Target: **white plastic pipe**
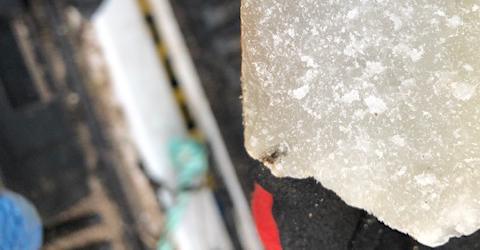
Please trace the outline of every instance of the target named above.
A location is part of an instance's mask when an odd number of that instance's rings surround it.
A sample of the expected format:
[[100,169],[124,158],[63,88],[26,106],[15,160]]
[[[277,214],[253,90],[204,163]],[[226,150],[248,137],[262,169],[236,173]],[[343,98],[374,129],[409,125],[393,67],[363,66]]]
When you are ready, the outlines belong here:
[[240,236],[243,244],[244,248],[250,250],[263,249],[258,237],[253,221],[247,201],[242,190],[232,162],[227,150],[214,116],[209,105],[198,75],[177,22],[171,5],[168,0],[149,0],[153,10],[154,17],[156,24],[170,54],[174,70],[179,79],[179,83],[185,92],[187,102],[190,109],[201,130],[205,133],[212,147],[214,159],[224,180],[229,193],[232,198],[236,213]]
[[[186,130],[180,110],[173,97],[173,92],[164,67],[159,58],[151,35],[147,27],[137,2],[133,0],[109,0],[104,2],[101,8],[94,17],[93,22],[100,45],[107,61],[113,86],[120,105],[124,112],[131,131],[133,140],[145,165],[146,170],[152,178],[175,188],[176,180],[168,151],[169,142],[173,138],[186,135]],[[181,221],[173,233],[174,245],[183,250],[189,250],[232,249],[231,243],[220,215],[211,191],[205,189],[191,194],[191,198]]]

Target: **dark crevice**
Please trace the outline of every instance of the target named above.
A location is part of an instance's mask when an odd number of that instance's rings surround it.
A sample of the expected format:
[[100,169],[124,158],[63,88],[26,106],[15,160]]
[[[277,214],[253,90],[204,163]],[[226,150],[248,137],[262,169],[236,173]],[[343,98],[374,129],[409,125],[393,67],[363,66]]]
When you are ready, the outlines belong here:
[[44,230],[44,238],[45,242],[51,242],[57,238],[60,238],[65,236],[79,231],[98,224],[101,223],[101,217],[97,214],[87,214],[79,217],[68,220],[54,225],[46,226]]
[[112,248],[111,244],[109,242],[105,241],[102,241],[98,242],[94,242],[81,247],[72,248],[69,250],[111,250]]
[[10,22],[6,20],[0,20],[0,30],[2,33],[0,40],[0,49],[2,52],[2,60],[0,60],[0,82],[4,89],[8,100],[14,109],[20,108],[39,101],[40,97],[37,91],[23,59],[21,51],[15,37],[15,35]]

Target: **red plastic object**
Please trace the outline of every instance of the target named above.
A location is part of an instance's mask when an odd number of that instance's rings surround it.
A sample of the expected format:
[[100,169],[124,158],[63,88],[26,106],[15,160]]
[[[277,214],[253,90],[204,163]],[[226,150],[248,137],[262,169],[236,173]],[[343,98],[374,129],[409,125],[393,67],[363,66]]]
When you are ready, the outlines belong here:
[[273,202],[273,198],[271,194],[258,184],[256,182],[252,196],[251,207],[256,226],[261,239],[266,250],[282,250],[280,239],[279,232],[277,225],[272,213]]

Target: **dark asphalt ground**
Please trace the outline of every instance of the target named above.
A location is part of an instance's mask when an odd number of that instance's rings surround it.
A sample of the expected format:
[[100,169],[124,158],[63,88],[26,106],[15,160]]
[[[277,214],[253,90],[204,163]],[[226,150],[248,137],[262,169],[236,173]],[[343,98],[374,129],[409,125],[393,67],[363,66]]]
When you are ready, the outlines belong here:
[[[305,180],[279,179],[274,177],[258,163],[249,158],[243,147],[243,133],[241,113],[240,61],[241,63],[239,6],[239,0],[171,0],[199,72],[205,89],[235,165],[244,189],[247,193],[251,192],[254,181],[258,182],[274,195],[274,207],[273,212],[278,224],[284,249],[315,249],[342,250],[346,249],[365,250],[400,250],[407,249],[422,250],[431,248],[423,246],[408,236],[391,229],[363,211],[347,205],[334,194],[312,179]],[[447,244],[436,249],[468,250],[480,248],[480,232],[470,236],[452,240]]]

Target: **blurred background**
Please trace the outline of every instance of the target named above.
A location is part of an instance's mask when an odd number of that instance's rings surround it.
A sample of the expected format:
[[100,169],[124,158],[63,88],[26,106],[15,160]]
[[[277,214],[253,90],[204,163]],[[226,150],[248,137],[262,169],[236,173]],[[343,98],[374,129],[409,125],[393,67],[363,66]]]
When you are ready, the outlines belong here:
[[[279,244],[276,249],[429,249],[408,236],[387,227],[364,211],[350,207],[314,180],[277,179],[246,154],[243,145],[240,74],[241,51],[240,34],[240,0],[0,0],[0,185],[25,197],[35,206],[43,225],[43,249],[201,249],[263,249],[253,218],[261,224],[264,217],[252,216],[250,200],[260,199],[278,226]],[[480,249],[479,233],[452,241],[440,249]],[[265,189],[265,196],[256,196],[258,186]]]
[[[43,222],[44,249],[261,249],[244,192],[250,192],[250,188],[238,180],[248,178],[250,166],[257,166],[243,151],[240,94],[240,44],[239,1],[80,0],[64,1],[43,0],[37,1],[0,0],[0,6],[0,170],[3,187],[27,197],[36,208]],[[228,137],[231,143],[226,144],[223,136]],[[220,128],[216,119],[223,121]]]

